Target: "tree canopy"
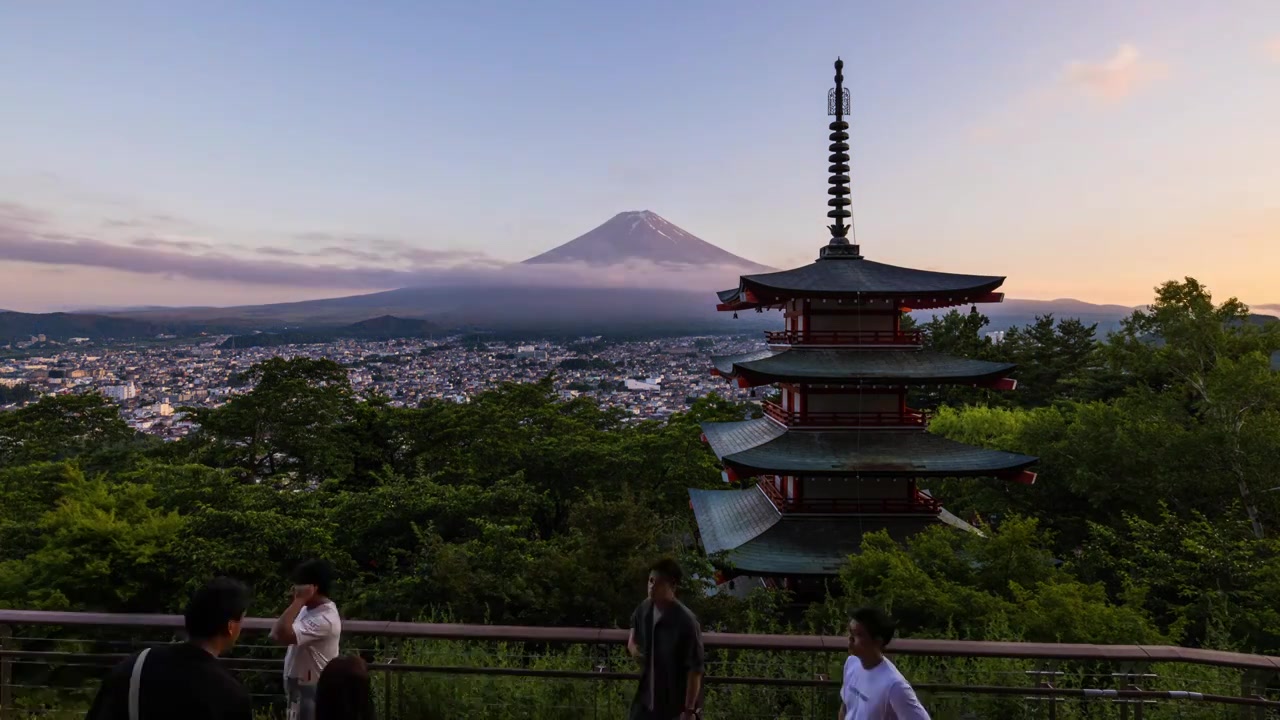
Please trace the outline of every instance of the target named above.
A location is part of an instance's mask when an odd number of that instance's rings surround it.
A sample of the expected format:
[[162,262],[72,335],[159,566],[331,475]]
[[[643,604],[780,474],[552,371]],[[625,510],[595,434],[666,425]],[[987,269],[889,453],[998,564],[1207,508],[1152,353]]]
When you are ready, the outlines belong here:
[[[660,554],[675,554],[704,581],[713,571],[696,550],[686,487],[722,488],[717,461],[699,439],[698,421],[743,419],[752,409],[711,396],[664,422],[632,423],[587,399],[562,400],[551,381],[500,386],[462,403],[430,400],[415,408],[393,408],[383,397],[357,397],[342,366],[327,360],[276,358],[254,367],[243,379],[250,388],[219,407],[194,412],[199,430],[179,442],[159,443],[134,436],[111,403],[90,394],[49,397],[0,417],[0,606],[115,611],[176,611],[187,591],[214,573],[232,574],[256,586],[257,613],[273,613],[295,563],[324,556],[338,568],[344,613],[352,617],[407,620],[443,616],[470,622],[610,625],[624,623],[642,590],[647,563]],[[993,343],[981,336],[986,320],[974,310],[950,313],[921,326],[935,350],[1017,363],[1021,389],[1008,394],[961,388],[912,398],[939,408],[930,431],[968,443],[1038,455],[1040,480],[1031,488],[990,480],[944,479],[925,483],[951,511],[978,524],[980,535],[936,527],[901,545],[873,533],[830,585],[830,595],[799,613],[756,611],[788,606],[782,591],[762,590],[744,602],[708,596],[693,582],[689,598],[711,628],[839,632],[849,607],[866,601],[885,605],[916,635],[1085,642],[1173,642],[1258,651],[1280,650],[1280,618],[1272,600],[1280,589],[1280,479],[1280,377],[1268,360],[1280,347],[1280,328],[1249,322],[1248,309],[1234,299],[1216,304],[1205,287],[1190,279],[1160,286],[1154,302],[1105,339],[1080,321],[1043,317]]]

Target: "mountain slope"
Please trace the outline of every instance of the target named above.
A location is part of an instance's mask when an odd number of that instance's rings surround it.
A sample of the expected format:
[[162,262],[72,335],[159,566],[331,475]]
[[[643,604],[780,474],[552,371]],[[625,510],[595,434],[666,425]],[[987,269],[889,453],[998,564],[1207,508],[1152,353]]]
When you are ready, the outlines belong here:
[[341,339],[379,341],[415,337],[426,337],[440,330],[438,326],[426,320],[401,318],[385,315],[338,327],[319,327],[308,330],[288,330],[280,332],[268,332],[231,336],[220,345],[225,348],[271,347],[290,345],[326,343]]
[[558,247],[524,261],[524,264],[555,264],[584,263],[591,266],[614,265],[636,260],[647,261],[662,265],[731,266],[743,268],[743,272],[759,272],[771,269],[730,253],[687,232],[653,212],[646,210],[620,213],[596,228]]
[[42,334],[53,340],[65,340],[72,337],[84,337],[92,339],[129,339],[152,336],[164,331],[163,327],[152,323],[123,317],[72,313],[24,313],[0,310],[0,341],[21,340]]

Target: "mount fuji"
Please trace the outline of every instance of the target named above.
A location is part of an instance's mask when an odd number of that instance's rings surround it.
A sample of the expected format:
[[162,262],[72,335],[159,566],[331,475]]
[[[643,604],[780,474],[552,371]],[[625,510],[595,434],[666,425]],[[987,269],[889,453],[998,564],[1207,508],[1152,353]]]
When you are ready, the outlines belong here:
[[541,254],[523,261],[523,265],[564,264],[585,264],[589,266],[610,266],[639,260],[670,267],[693,266],[714,266],[739,268],[748,273],[768,271],[772,269],[733,254],[697,237],[650,210],[622,212],[581,236]]

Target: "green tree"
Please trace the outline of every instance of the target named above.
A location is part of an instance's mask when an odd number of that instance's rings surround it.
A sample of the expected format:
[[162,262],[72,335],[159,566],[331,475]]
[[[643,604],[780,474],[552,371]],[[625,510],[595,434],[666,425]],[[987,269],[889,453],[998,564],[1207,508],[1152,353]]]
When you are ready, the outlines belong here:
[[982,534],[937,525],[900,544],[883,530],[864,536],[861,553],[851,557],[839,576],[841,595],[814,609],[809,618],[821,627],[840,627],[847,621],[849,608],[871,603],[889,610],[913,635],[1056,642],[1148,643],[1163,640],[1140,606],[1110,601],[1102,583],[1085,584],[1055,561],[1051,541],[1032,520],[1010,517],[998,527],[982,527]]
[[0,563],[0,597],[9,605],[42,609],[72,609],[98,611],[146,611],[173,607],[174,574],[171,558],[184,523],[177,514],[154,507],[154,488],[144,484],[112,485],[101,479],[86,479],[79,471],[68,467],[54,508],[45,513],[38,522],[40,545],[22,558],[9,558]]
[[35,404],[9,412],[0,412],[0,467],[71,458],[87,452],[112,449],[131,441],[135,434],[121,418],[118,407],[99,394],[75,394],[45,397]]
[[1139,590],[1154,618],[1186,644],[1249,652],[1270,650],[1280,639],[1280,611],[1273,601],[1280,589],[1280,544],[1273,540],[1256,540],[1247,520],[1225,518],[1215,521],[1198,512],[1180,516],[1161,503],[1161,511],[1155,521],[1128,515],[1121,527],[1094,526],[1091,538],[1077,564],[1083,576],[1107,582],[1115,595]]
[[1165,409],[1180,400],[1189,416],[1196,448],[1211,476],[1233,482],[1256,537],[1265,535],[1264,511],[1254,493],[1270,484],[1280,447],[1276,418],[1280,410],[1280,376],[1271,371],[1271,355],[1280,349],[1280,324],[1260,325],[1249,321],[1249,308],[1234,297],[1216,305],[1209,290],[1191,277],[1182,282],[1170,281],[1157,288],[1156,299],[1147,310],[1139,310],[1127,319],[1106,350],[1115,367],[1139,381],[1142,386],[1131,393]]
[[1035,322],[1027,326],[1010,328],[997,348],[1000,358],[1019,365],[1015,375],[1019,384],[1017,391],[1007,396],[1010,401],[1023,406],[1043,406],[1055,401],[1080,397],[1097,362],[1096,324],[1086,325],[1076,318],[1058,321],[1050,314],[1036,317]]
[[[990,320],[973,306],[967,314],[953,308],[944,315],[935,315],[929,321],[918,326],[924,336],[924,346],[925,350],[952,356],[985,360],[994,359],[996,350],[990,339],[981,333]],[[913,407],[924,409],[934,409],[943,405],[985,404],[998,401],[998,393],[978,388],[942,386],[917,388],[911,391],[909,399]]]
[[296,358],[289,360],[274,358],[249,369],[245,376],[256,386],[249,393],[237,396],[219,408],[194,410],[191,415],[201,428],[197,438],[215,463],[237,465],[251,479],[269,478],[284,485],[314,483],[330,477],[348,477],[354,468],[350,448],[343,442],[346,426],[352,422],[356,406],[346,369],[329,359]]

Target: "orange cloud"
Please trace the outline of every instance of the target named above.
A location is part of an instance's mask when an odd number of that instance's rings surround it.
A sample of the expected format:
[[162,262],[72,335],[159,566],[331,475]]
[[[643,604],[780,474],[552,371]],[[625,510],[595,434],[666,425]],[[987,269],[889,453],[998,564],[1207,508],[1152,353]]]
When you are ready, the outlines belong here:
[[1121,45],[1111,57],[1101,62],[1072,61],[1063,70],[1063,81],[1083,92],[1106,102],[1117,102],[1130,96],[1142,87],[1167,75],[1167,68],[1164,64],[1144,58],[1137,48],[1127,43]]
[[1276,35],[1263,45],[1263,52],[1267,58],[1276,63],[1280,63],[1280,35]]

